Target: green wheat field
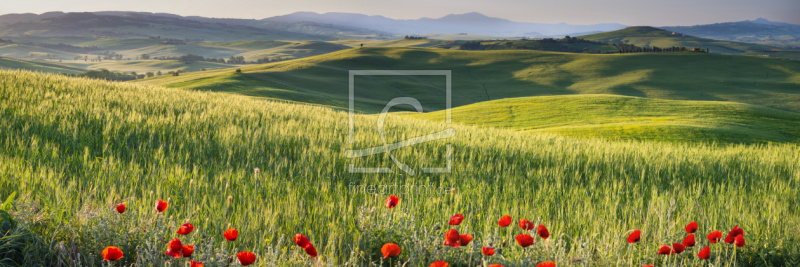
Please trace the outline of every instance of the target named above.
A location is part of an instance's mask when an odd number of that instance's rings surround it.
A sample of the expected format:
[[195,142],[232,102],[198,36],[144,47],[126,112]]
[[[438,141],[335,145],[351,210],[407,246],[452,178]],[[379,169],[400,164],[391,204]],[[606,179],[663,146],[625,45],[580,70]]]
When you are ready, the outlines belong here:
[[[259,257],[254,266],[426,266],[441,259],[455,266],[532,266],[549,260],[563,266],[800,266],[800,116],[796,98],[799,68],[797,61],[716,55],[643,55],[625,56],[530,52],[491,52],[494,56],[470,58],[478,53],[406,48],[335,52],[331,54],[246,68],[239,74],[230,69],[148,79],[138,83],[110,82],[20,70],[0,70],[0,202],[0,230],[10,233],[0,240],[0,266],[108,266],[101,253],[106,246],[118,246],[126,255],[112,266],[188,266],[187,261],[165,258],[165,245],[182,223],[192,223],[197,229],[180,241],[197,246],[192,257],[208,266],[236,266],[234,254],[247,249]],[[366,108],[354,116],[355,143],[348,142],[349,117],[345,108],[346,94],[324,86],[347,78],[344,63],[412,68],[416,65],[391,65],[407,56],[424,56],[429,70],[468,65],[482,82],[506,88],[502,97],[479,98],[484,92],[476,81],[453,79],[465,92],[454,98],[453,125],[441,124],[441,106],[432,106],[425,115],[407,111],[389,114],[386,140],[391,143],[453,127],[455,137],[398,149],[392,154],[413,169],[441,166],[447,161],[447,146],[452,147],[450,174],[353,174],[349,166],[393,166],[385,154],[353,160],[345,157],[346,150],[384,144],[375,129],[377,104],[386,96],[379,92],[358,99]],[[689,84],[661,65],[647,63],[655,58],[692,60],[727,69],[702,73],[707,66],[693,64],[680,67],[708,89],[705,95],[689,87],[670,95],[660,88]],[[524,231],[515,224],[522,218],[548,226],[550,238],[523,249],[514,239]],[[748,61],[740,66],[770,66],[775,74],[751,73],[767,88],[760,98],[749,97],[749,84],[729,61]],[[686,235],[685,224],[698,222],[697,245],[676,256],[657,255],[659,246],[679,243]],[[737,225],[745,230],[746,246],[740,247],[722,242],[711,245],[705,236],[715,229],[725,233]],[[441,245],[448,229],[471,234],[475,240],[459,249]],[[291,240],[296,233],[303,233],[316,246],[318,257],[310,257]],[[534,86],[543,96],[523,91],[522,81],[531,71],[549,77]],[[398,256],[384,259],[380,248],[386,243],[397,243],[403,250]],[[660,100],[604,91],[600,88],[637,89]],[[588,81],[601,76],[616,77],[619,84],[592,85]],[[236,242],[225,242],[222,232],[233,227],[240,231]],[[391,194],[401,199],[396,208],[387,209],[383,201]],[[576,76],[586,64],[596,64],[598,73]],[[636,228],[642,231],[641,241],[631,244],[625,240]],[[710,245],[712,255],[707,261],[697,258],[699,249]],[[514,220],[510,227],[498,227],[498,219],[508,213]],[[162,214],[153,208],[159,198],[170,203]],[[459,226],[447,225],[454,213],[466,217]],[[389,80],[401,84],[436,83],[428,80]],[[555,92],[567,80],[575,81],[569,92]],[[483,256],[481,246],[497,248],[496,256]],[[314,95],[309,104],[295,101],[304,95]],[[120,215],[114,208],[124,201],[128,209]],[[515,114],[540,114],[548,110],[552,114],[515,118]],[[710,101],[725,97],[742,103]]]

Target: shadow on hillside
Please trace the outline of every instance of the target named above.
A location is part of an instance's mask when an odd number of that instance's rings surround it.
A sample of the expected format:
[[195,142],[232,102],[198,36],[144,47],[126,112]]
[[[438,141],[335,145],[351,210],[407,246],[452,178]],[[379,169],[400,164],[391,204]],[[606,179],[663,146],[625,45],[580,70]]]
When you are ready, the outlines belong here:
[[[776,60],[765,58],[683,54],[597,55],[519,51],[458,51],[435,49],[390,48],[363,48],[343,51],[327,60],[309,64],[304,60],[283,62],[261,71],[233,74],[217,82],[188,88],[198,90],[221,91],[327,105],[347,109],[349,105],[349,70],[452,70],[452,106],[456,107],[488,100],[515,97],[597,93],[668,99],[730,101],[754,104],[792,111],[800,111],[800,96],[796,91],[800,86],[792,77],[800,72],[800,61],[782,61],[782,70],[772,70]],[[364,113],[378,113],[393,97],[406,96],[418,99],[427,111],[446,109],[444,79],[426,77],[394,76],[380,76],[368,78],[356,77],[355,108]],[[626,77],[631,81],[621,81],[615,77]],[[647,75],[636,74],[646,69]]]

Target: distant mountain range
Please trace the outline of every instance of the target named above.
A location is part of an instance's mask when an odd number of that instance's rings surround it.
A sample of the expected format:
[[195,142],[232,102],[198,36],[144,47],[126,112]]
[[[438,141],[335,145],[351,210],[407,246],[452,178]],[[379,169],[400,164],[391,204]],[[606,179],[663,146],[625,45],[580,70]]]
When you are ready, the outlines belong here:
[[[519,22],[487,16],[476,12],[448,15],[440,18],[394,19],[382,16],[351,13],[328,13],[300,12],[260,19],[213,18],[162,13],[115,11],[75,13],[51,12],[40,14],[12,14],[0,15],[0,36],[80,36],[125,38],[140,37],[217,41],[268,40],[328,40],[362,38],[396,39],[404,35],[453,35],[464,34],[472,36],[497,37],[561,37],[565,35],[576,36],[624,29],[625,25],[614,23],[588,25],[554,24]],[[689,26],[671,26],[659,28],[697,37],[791,47],[800,47],[800,25],[776,22],[761,18],[757,20]]]
[[508,37],[519,36],[539,37],[546,36],[560,36],[572,34],[600,32],[622,29],[625,25],[615,23],[588,25],[573,25],[564,23],[552,24],[517,22],[499,18],[489,17],[477,12],[461,14],[452,14],[437,19],[427,18],[408,20],[393,19],[381,16],[373,16],[350,13],[337,13],[333,12],[320,14],[312,12],[297,12],[290,14],[263,19],[267,21],[294,23],[303,21],[374,29],[402,35],[448,34],[458,34],[463,33],[471,35],[502,36]]
[[165,13],[110,11],[102,12],[87,12],[75,13],[51,12],[40,14],[12,14],[0,15],[0,36],[82,36],[124,38],[139,37],[155,37],[186,40],[227,41],[260,40],[334,40],[356,35],[385,35],[389,33],[376,30],[310,22],[294,22],[290,23],[251,19],[215,18],[192,16],[187,17]]
[[328,40],[335,39],[329,34],[315,34],[298,31],[289,31],[278,28],[260,27],[243,23],[238,24],[217,22],[212,19],[206,20],[186,18],[177,15],[127,12],[98,12],[72,13],[50,12],[39,15],[29,14],[13,14],[0,16],[0,36],[37,36],[44,37],[67,36],[109,37],[118,38],[140,38],[145,37],[163,39],[223,41],[262,40]]
[[659,27],[667,30],[694,36],[714,39],[756,43],[772,45],[785,46],[800,47],[800,25],[772,21],[762,18],[754,20],[710,24],[690,26],[677,26]]
[[[507,37],[538,37],[571,35],[609,31],[624,28],[624,25],[614,23],[590,25],[552,24],[517,22],[499,18],[489,17],[476,12],[450,15],[439,18],[425,18],[410,20],[393,19],[381,16],[373,16],[351,13],[326,13],[300,12],[258,20],[253,19],[213,18],[194,16],[182,16],[165,13],[110,11],[75,13],[51,12],[40,14],[12,14],[0,15],[0,34],[16,36],[21,35],[50,36],[69,35],[114,37],[159,36],[176,39],[239,40],[235,35],[239,32],[244,38],[259,39],[271,39],[267,35],[275,35],[285,39],[294,33],[302,35],[291,38],[306,40],[310,39],[319,40],[339,39],[357,35],[364,36],[447,34],[462,34]],[[226,30],[219,27],[226,25],[240,26]],[[261,33],[252,31],[269,30]]]

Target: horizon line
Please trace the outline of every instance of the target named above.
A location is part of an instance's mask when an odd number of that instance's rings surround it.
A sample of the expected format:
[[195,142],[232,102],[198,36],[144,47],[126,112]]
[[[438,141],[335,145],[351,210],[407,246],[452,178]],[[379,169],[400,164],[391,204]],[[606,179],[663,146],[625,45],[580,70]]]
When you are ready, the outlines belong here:
[[590,24],[571,24],[568,22],[541,22],[519,21],[509,19],[500,17],[493,17],[482,13],[478,11],[473,11],[462,13],[451,13],[437,18],[425,17],[421,17],[410,19],[394,18],[378,14],[368,14],[353,12],[344,12],[332,11],[328,12],[300,11],[296,11],[289,13],[259,18],[227,17],[216,17],[197,15],[190,15],[167,12],[145,11],[121,10],[99,10],[97,11],[50,11],[39,13],[34,12],[10,13],[0,14],[0,16],[11,15],[24,15],[26,14],[41,15],[48,13],[89,13],[112,12],[121,12],[142,13],[174,15],[186,18],[189,17],[198,17],[214,19],[231,19],[254,20],[262,20],[270,18],[284,16],[299,13],[311,13],[319,15],[330,14],[353,14],[374,17],[381,17],[393,20],[405,21],[409,21],[425,19],[441,19],[448,16],[457,15],[464,15],[474,13],[490,18],[506,20],[511,22],[518,23],[556,24],[581,25],[617,24],[629,27],[641,26],[664,27],[675,27],[688,26],[709,25],[725,23],[730,23],[750,21],[754,21],[759,19],[763,19],[772,22],[782,23],[800,26],[800,24],[797,24],[760,17],[753,19],[747,19],[732,21],[721,21],[703,24],[671,25],[628,25],[617,22],[605,22]]

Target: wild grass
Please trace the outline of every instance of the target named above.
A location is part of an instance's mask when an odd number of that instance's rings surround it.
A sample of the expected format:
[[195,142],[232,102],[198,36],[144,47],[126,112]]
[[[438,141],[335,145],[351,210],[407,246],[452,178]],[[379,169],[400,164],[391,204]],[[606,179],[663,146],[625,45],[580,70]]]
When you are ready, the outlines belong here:
[[72,74],[84,72],[81,68],[76,67],[65,64],[61,64],[53,62],[26,60],[6,58],[0,58],[0,69],[23,69],[31,71],[35,71],[57,73],[68,73]]
[[[700,101],[666,100],[610,95],[568,95],[513,98],[482,102],[455,108],[451,110],[453,121],[464,124],[505,128],[534,133],[548,133],[585,138],[596,138],[630,140],[644,140],[674,142],[693,142],[725,144],[730,143],[762,143],[771,142],[800,143],[800,113],[784,111],[752,105],[717,101]],[[412,117],[442,121],[446,115],[445,111],[422,113],[409,113]]]
[[139,74],[143,74],[147,72],[151,72],[155,73],[159,71],[165,74],[170,71],[177,71],[188,72],[237,67],[237,65],[207,62],[191,62],[187,63],[179,60],[129,60],[117,61],[110,60],[99,63],[89,65],[86,69],[95,70],[106,69],[110,71],[119,72],[136,72]]
[[[746,230],[747,246],[736,249],[727,244],[713,244],[711,262],[716,266],[781,266],[798,254],[800,151],[796,145],[743,145],[713,146],[632,141],[616,142],[523,134],[510,130],[455,125],[456,137],[395,150],[394,155],[414,169],[444,164],[446,143],[453,144],[451,173],[410,176],[396,169],[390,174],[349,174],[349,165],[394,167],[384,155],[356,160],[343,157],[348,148],[348,113],[323,107],[283,103],[231,94],[200,92],[143,85],[107,82],[20,71],[0,71],[0,199],[18,192],[11,214],[20,222],[14,233],[27,233],[14,248],[28,248],[11,265],[56,265],[53,259],[86,266],[101,266],[100,252],[104,246],[120,246],[126,255],[118,265],[165,266],[164,245],[182,222],[195,224],[196,231],[182,240],[198,245],[194,258],[219,267],[230,254],[246,249],[258,254],[257,266],[426,266],[435,260],[446,260],[457,267],[498,263],[508,266],[530,266],[549,259],[563,266],[640,266],[644,264],[671,266],[705,266],[696,256],[698,249],[708,244],[703,237],[712,230],[727,231],[736,224]],[[497,221],[504,213],[548,226],[552,238],[523,250],[512,238],[522,232],[518,227],[498,228]],[[388,143],[441,130],[447,125],[400,116],[389,116]],[[676,256],[655,256],[658,245],[678,242],[684,237],[683,226],[690,221],[699,222],[698,247]],[[448,218],[458,212],[467,218],[455,229],[476,236],[470,245],[457,249],[441,246]],[[375,115],[355,116],[355,149],[382,143],[375,130]],[[320,256],[313,260],[287,240],[296,233],[304,233],[316,246]],[[381,261],[379,249],[386,242],[398,243],[404,251],[396,258]],[[239,228],[240,238],[224,245],[220,234],[230,226]],[[639,245],[626,244],[625,237],[635,228],[644,232]],[[398,207],[391,210],[382,207],[388,193],[402,198]],[[171,203],[165,214],[155,215],[154,202],[161,197]],[[500,248],[496,256],[481,257],[480,245]],[[112,212],[113,203],[128,202],[128,211],[122,215]],[[413,185],[417,190],[398,191]]]
[[[604,94],[675,100],[724,101],[752,104],[796,112],[800,111],[800,97],[796,94],[800,84],[800,61],[781,59],[695,53],[631,54],[598,55],[533,51],[465,51],[425,48],[380,48],[367,47],[360,49],[349,49],[296,60],[244,67],[241,73],[225,70],[186,74],[178,77],[159,77],[139,82],[150,84],[204,91],[223,91],[236,93],[229,88],[250,88],[246,95],[289,100],[301,99],[336,107],[348,108],[348,71],[358,69],[428,70],[452,70],[453,107],[506,98],[531,96]],[[400,91],[420,100],[426,111],[443,110],[446,104],[441,100],[445,84],[444,79],[399,76],[395,77],[381,77],[377,80],[360,78],[356,79],[357,87],[367,89],[357,92],[356,99],[365,112],[377,113]]]
[[[614,31],[579,36],[583,39],[602,42],[623,43],[631,44],[642,47],[649,46],[655,46],[663,48],[676,46],[689,48],[700,47],[704,49],[709,49],[711,53],[740,54],[753,51],[782,51],[784,50],[773,46],[751,43],[709,39],[686,35],[680,36],[681,32],[676,32],[676,35],[671,34],[674,32],[651,27],[631,27]],[[774,54],[780,58],[783,54]]]
[[74,58],[79,54],[47,48],[22,44],[10,43],[0,44],[0,56],[9,57],[31,59],[49,59],[53,58],[60,59],[70,59]]

